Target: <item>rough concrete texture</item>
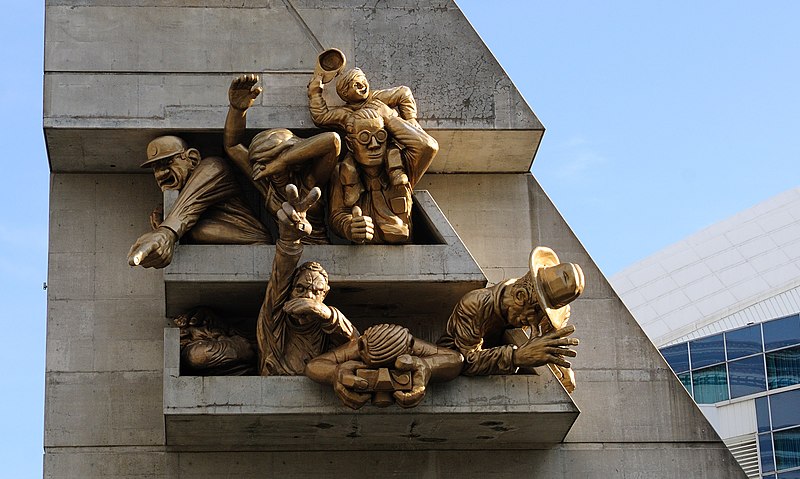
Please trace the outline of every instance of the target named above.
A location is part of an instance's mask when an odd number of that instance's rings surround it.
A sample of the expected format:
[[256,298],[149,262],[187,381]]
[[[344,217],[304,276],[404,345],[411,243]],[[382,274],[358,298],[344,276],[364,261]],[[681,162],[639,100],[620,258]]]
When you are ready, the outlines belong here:
[[[462,175],[430,175],[425,182],[479,264],[489,271],[496,244],[490,241],[493,231],[520,235],[503,249],[510,261],[497,263],[508,276],[522,273],[531,243],[552,245],[565,260],[581,262],[589,282],[585,295],[574,304],[573,321],[583,342],[575,366],[579,385],[573,397],[581,413],[562,445],[516,451],[455,453],[443,451],[394,453],[373,451],[363,459],[372,467],[347,474],[341,455],[291,452],[227,453],[179,453],[165,445],[161,353],[164,318],[163,273],[128,268],[124,259],[129,243],[147,227],[147,212],[161,199],[150,175],[69,175],[54,175],[52,185],[53,211],[49,284],[48,355],[46,423],[46,477],[223,477],[241,469],[240,477],[261,477],[266,467],[278,477],[311,477],[322,470],[334,477],[374,477],[376,471],[411,471],[417,477],[456,477],[456,473],[509,474],[512,469],[558,477],[742,477],[738,467],[656,351],[627,312],[533,178],[525,175],[475,175],[472,194],[465,194]],[[66,215],[87,208],[109,211],[126,211],[126,215]],[[484,191],[496,191],[493,207],[477,208],[487,200]],[[69,262],[71,257],[83,258],[86,262]],[[58,343],[69,346],[55,354]],[[92,243],[102,237],[103,246]],[[79,251],[97,247],[94,253]]]
[[[485,286],[487,279],[429,193],[422,189],[415,193],[415,238],[426,239],[430,244],[357,246],[347,245],[306,246],[300,262],[313,260],[321,263],[328,272],[332,290],[326,302],[331,305],[348,305],[345,314],[362,330],[373,324],[384,322],[398,323],[411,328],[419,338],[435,341],[440,337],[453,305],[467,292]],[[254,320],[261,305],[274,256],[275,245],[183,245],[177,249],[171,265],[164,270],[167,315],[173,317],[201,304],[212,308],[220,314]],[[165,195],[165,212],[170,210]]]
[[303,377],[202,377],[180,376],[180,330],[167,327],[164,338],[164,410],[166,430],[166,444],[174,450],[260,450],[264,451],[369,449],[373,450],[490,449],[522,449],[556,444],[563,441],[579,412],[568,394],[552,374],[475,377],[461,377],[451,382],[429,386],[429,392],[419,406],[410,409],[365,407],[355,412],[340,404],[331,387],[314,383]]
[[544,128],[453,2],[380,2],[368,5],[361,2],[300,2],[287,0],[243,2],[128,2],[102,1],[48,2],[47,11],[44,120],[47,144],[52,152],[50,160],[53,171],[135,171],[141,153],[142,135],[119,135],[118,130],[148,130],[152,133],[194,130],[220,132],[227,109],[227,88],[234,75],[246,72],[260,72],[265,91],[249,113],[249,127],[254,131],[276,127],[312,129],[305,89],[319,52],[333,46],[343,49],[349,65],[363,68],[375,89],[403,85],[411,87],[420,106],[420,123],[436,137],[442,148],[430,171],[448,172],[493,171],[528,171]]
[[[49,268],[45,438],[45,478],[107,478],[406,477],[435,477],[660,478],[736,478],[745,476],[534,179],[526,172],[541,135],[541,126],[452,1],[402,0],[365,5],[354,0],[213,0],[50,0],[46,8],[45,128],[52,171]],[[273,126],[291,126],[310,133],[301,92],[287,93],[304,85],[319,46],[342,45],[351,62],[366,69],[376,87],[407,83],[420,100],[423,124],[443,141],[436,171],[485,172],[478,174],[427,174],[418,187],[429,191],[491,283],[523,274],[531,246],[541,244],[553,247],[563,260],[581,263],[587,279],[586,293],[574,303],[572,320],[582,341],[574,366],[579,386],[572,396],[581,413],[562,444],[517,449],[454,451],[439,450],[371,451],[360,443],[355,454],[309,451],[304,447],[282,452],[255,450],[187,452],[166,444],[164,408],[164,334],[166,307],[164,272],[127,267],[125,256],[132,241],[149,228],[147,216],[162,199],[151,174],[87,174],[91,172],[137,172],[147,140],[168,130],[198,141],[204,154],[219,148],[227,82],[236,72],[261,71],[275,93],[253,110],[250,132]],[[484,148],[477,148],[470,138],[485,138]],[[341,309],[357,306],[342,298]],[[497,395],[512,398],[505,389]]]

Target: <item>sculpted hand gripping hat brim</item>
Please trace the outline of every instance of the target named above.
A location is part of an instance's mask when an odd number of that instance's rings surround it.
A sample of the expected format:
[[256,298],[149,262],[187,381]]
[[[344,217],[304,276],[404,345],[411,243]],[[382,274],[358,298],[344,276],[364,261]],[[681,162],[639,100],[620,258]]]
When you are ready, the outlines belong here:
[[565,326],[570,316],[570,307],[568,303],[576,298],[582,293],[584,286],[583,272],[578,265],[570,263],[563,264],[564,269],[571,270],[566,276],[565,285],[557,291],[557,297],[552,297],[552,291],[546,284],[548,280],[546,270],[557,267],[562,264],[554,251],[547,247],[536,247],[531,253],[529,259],[529,267],[536,299],[551,322],[554,329],[559,329]]

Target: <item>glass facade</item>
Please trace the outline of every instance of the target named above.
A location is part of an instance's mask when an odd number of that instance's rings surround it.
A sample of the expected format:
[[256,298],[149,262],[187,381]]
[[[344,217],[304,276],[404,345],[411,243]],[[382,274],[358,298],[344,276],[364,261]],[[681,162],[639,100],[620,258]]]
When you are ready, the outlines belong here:
[[748,396],[755,401],[758,445],[762,479],[800,479],[800,314],[789,316],[666,347],[661,352],[686,389],[698,404],[712,404]]
[[766,354],[766,368],[769,379],[769,389],[775,389],[793,385],[800,384],[800,347],[795,346],[772,352]]

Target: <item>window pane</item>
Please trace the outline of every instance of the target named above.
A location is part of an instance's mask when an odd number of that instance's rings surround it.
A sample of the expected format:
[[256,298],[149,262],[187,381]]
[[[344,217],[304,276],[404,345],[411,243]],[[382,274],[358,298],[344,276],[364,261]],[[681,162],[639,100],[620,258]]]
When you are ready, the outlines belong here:
[[755,399],[755,403],[757,417],[758,432],[766,432],[771,430],[769,416],[768,402],[768,398],[766,396]]
[[692,394],[691,383],[691,377],[689,372],[685,372],[687,373],[678,374],[678,378],[679,378],[684,387],[690,395]]
[[760,461],[761,459],[762,472],[771,472],[775,470],[774,463],[771,433],[761,434],[759,436]]
[[687,343],[684,343],[675,345],[661,349],[660,351],[669,365],[675,373],[681,373],[689,370],[688,347]]
[[744,396],[766,390],[766,386],[763,355],[759,355],[752,357],[730,362],[728,364],[728,371],[730,383],[730,393],[732,398]]
[[728,399],[728,390],[725,364],[692,372],[694,393],[694,399],[699,404],[710,404]]
[[797,428],[789,430],[783,431],[773,433],[774,439],[775,455],[777,470],[800,467],[800,428]]
[[692,341],[690,342],[691,362],[693,370],[713,364],[720,363],[725,361],[723,335],[717,335]]
[[767,371],[769,381],[769,388],[774,389],[800,383],[800,347],[795,347],[767,353],[766,357]]
[[800,425],[800,388],[795,390],[774,394],[769,397],[771,409],[772,425],[773,429],[780,429]]
[[725,333],[727,354],[728,360],[731,360],[757,353],[762,352],[761,325],[756,325]]
[[796,471],[792,471],[783,473],[777,475],[777,479],[800,479],[800,470],[794,470]]
[[763,323],[764,340],[765,350],[769,350],[796,344],[800,344],[800,316],[796,315]]

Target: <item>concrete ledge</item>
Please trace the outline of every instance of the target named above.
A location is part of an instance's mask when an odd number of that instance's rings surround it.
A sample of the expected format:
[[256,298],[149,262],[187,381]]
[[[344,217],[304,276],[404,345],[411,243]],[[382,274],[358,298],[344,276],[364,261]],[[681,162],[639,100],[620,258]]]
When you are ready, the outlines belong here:
[[[181,113],[186,119],[159,120],[149,119],[138,120],[100,119],[92,122],[102,126],[93,129],[83,125],[79,128],[53,127],[48,125],[65,123],[69,120],[45,119],[45,136],[48,147],[51,172],[57,173],[139,173],[143,171],[139,166],[146,156],[145,152],[148,142],[159,136],[168,134],[181,136],[191,145],[198,148],[204,156],[223,156],[221,127],[227,110],[221,108],[196,110],[187,109]],[[420,122],[439,143],[440,150],[429,169],[429,173],[526,173],[530,169],[544,130],[477,129],[480,125],[471,125],[473,129],[441,128],[427,128],[430,123],[423,118]],[[264,129],[280,127],[290,129],[300,137],[307,137],[320,132],[309,128],[310,120],[304,120],[308,109],[277,107],[269,111],[254,109],[253,115],[282,116],[281,120],[264,121],[263,128],[249,130],[251,136]],[[294,122],[286,119],[302,117]],[[213,124],[215,128],[207,128],[207,124]]]
[[[394,322],[409,327],[414,334],[431,341],[438,338],[453,307],[465,292],[485,286],[486,277],[433,199],[429,192],[421,190],[414,193],[416,213],[414,226],[435,244],[393,245],[332,245],[306,246],[301,261],[314,260],[320,262],[328,271],[332,289],[326,302],[339,308],[361,329],[378,322]],[[210,306],[224,316],[254,319],[262,302],[276,248],[270,245],[179,245],[171,265],[164,270],[167,316],[174,316],[196,306]]]
[[342,406],[331,388],[302,377],[188,377],[179,375],[179,329],[166,328],[165,336],[164,410],[167,446],[174,450],[262,450],[266,451],[313,450],[421,450],[448,449],[518,449],[551,445],[562,441],[579,414],[579,410],[566,392],[548,370],[542,370],[542,375],[493,376],[472,378],[460,377],[449,383],[431,385],[425,399],[417,408],[403,409],[398,407],[378,408],[368,404],[356,412]]

